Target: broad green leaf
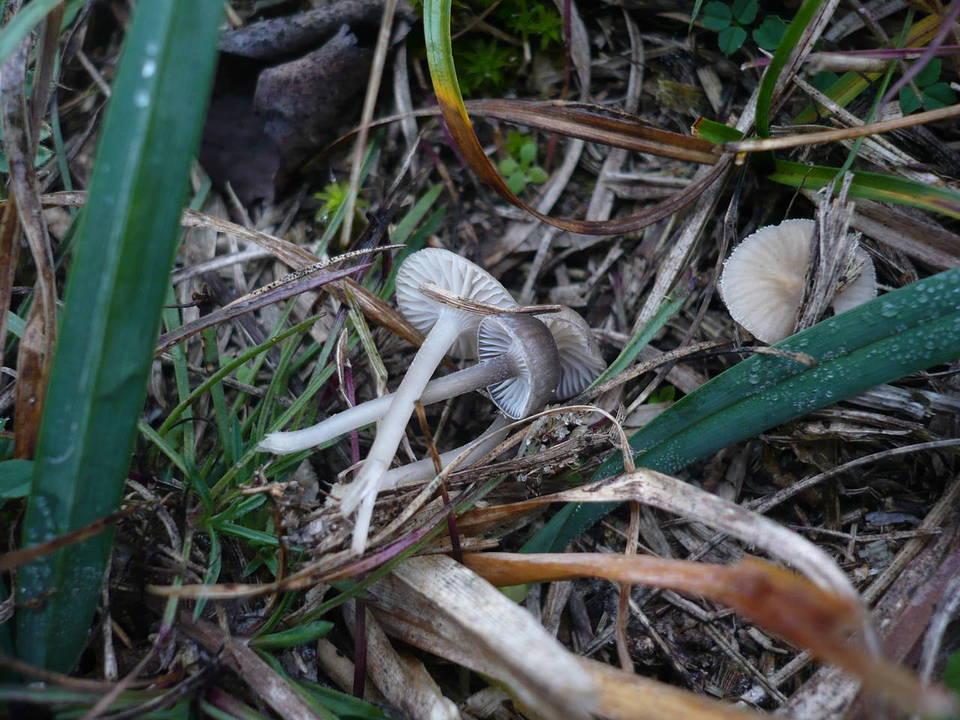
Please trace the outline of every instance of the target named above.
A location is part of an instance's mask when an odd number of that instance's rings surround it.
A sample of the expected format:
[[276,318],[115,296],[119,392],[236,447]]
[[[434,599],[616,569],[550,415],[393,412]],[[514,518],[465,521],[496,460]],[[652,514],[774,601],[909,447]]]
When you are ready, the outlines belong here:
[[704,5],[704,12],[702,22],[707,29],[715,31],[720,31],[726,28],[731,24],[732,14],[730,7],[724,3],[715,0]]
[[822,71],[809,78],[809,83],[814,87],[822,92],[828,93],[829,89],[841,78],[838,74],[831,71]]
[[939,58],[933,58],[914,76],[913,81],[918,87],[923,88],[936,82],[940,76],[943,61]]
[[949,84],[945,82],[938,82],[923,88],[923,105],[927,110],[931,110],[948,106],[956,103],[956,94]]
[[529,140],[521,145],[519,156],[522,163],[528,165],[534,162],[537,156],[537,148],[536,143],[531,140]]
[[543,168],[539,166],[534,166],[529,168],[527,174],[527,178],[529,182],[540,184],[546,182],[549,176]]
[[33,462],[25,459],[11,459],[0,463],[0,500],[23,497],[29,494],[33,471]]
[[511,191],[515,193],[519,193],[523,190],[527,183],[526,176],[523,172],[518,170],[507,177],[507,184]]
[[752,37],[759,47],[772,52],[777,49],[782,39],[787,26],[784,20],[776,15],[769,15],[764,20],[752,33]]
[[749,25],[753,23],[756,18],[758,10],[758,0],[734,0],[731,8],[733,17],[742,25]]
[[[775,345],[780,349],[811,355],[818,363],[813,368],[783,357],[758,354],[722,373],[676,403],[630,438],[635,464],[671,474],[730,445],[875,386],[960,357],[960,269],[953,269],[884,295],[864,305],[820,323]],[[523,547],[526,552],[558,551],[613,508],[611,504],[571,505],[563,508]],[[591,482],[615,475],[623,471],[622,456],[618,453],[601,465]]]
[[[189,167],[199,139],[216,56],[216,40],[223,4],[217,0],[171,0],[136,4],[100,137],[88,199],[78,230],[46,407],[39,437],[32,491],[24,521],[23,546],[30,546],[72,531],[116,510],[121,497],[142,404],[168,276],[177,246],[181,210],[186,196]],[[112,533],[106,532],[22,568],[18,575],[18,596],[25,602],[17,613],[16,640],[19,657],[35,665],[63,672],[71,670],[84,644],[99,598],[103,570],[111,549]]]
[[743,44],[747,36],[746,30],[738,26],[730,26],[721,31],[718,36],[718,45],[723,53],[729,55],[737,51]]
[[912,88],[908,86],[903,86],[899,92],[899,103],[902,114],[907,115],[913,113],[921,107],[921,102]]

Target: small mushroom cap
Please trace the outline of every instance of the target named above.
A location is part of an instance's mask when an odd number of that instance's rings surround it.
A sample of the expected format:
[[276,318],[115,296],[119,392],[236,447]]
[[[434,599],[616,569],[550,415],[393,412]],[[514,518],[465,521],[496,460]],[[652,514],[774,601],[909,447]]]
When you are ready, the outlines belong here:
[[[457,295],[501,307],[515,307],[517,303],[507,290],[490,274],[473,263],[447,250],[436,248],[427,248],[410,254],[398,270],[396,281],[396,292],[397,304],[402,314],[420,331],[426,334],[434,325],[440,313],[446,306],[422,294],[419,288],[425,284],[432,284]],[[466,359],[476,358],[476,331],[482,316],[460,311],[463,315],[463,330],[457,342],[450,351],[452,355]]]
[[[808,219],[790,219],[777,225],[761,228],[743,240],[726,260],[719,282],[719,292],[733,319],[761,341],[774,344],[790,335],[795,325],[803,293],[805,277],[810,261],[810,244],[816,222]],[[855,256],[863,263],[859,276],[835,295],[831,304],[835,313],[840,313],[873,299],[877,292],[874,265],[866,252],[858,248]]]
[[513,376],[487,388],[496,404],[505,415],[512,419],[520,419],[540,410],[548,403],[556,399],[556,391],[561,375],[561,360],[553,336],[544,323],[529,315],[510,314],[486,316],[480,323],[477,332],[478,355],[481,361],[509,354]]
[[550,329],[556,343],[560,358],[561,376],[557,392],[557,400],[566,400],[580,393],[594,381],[607,366],[589,326],[583,318],[574,310],[564,306],[563,311],[536,316]]

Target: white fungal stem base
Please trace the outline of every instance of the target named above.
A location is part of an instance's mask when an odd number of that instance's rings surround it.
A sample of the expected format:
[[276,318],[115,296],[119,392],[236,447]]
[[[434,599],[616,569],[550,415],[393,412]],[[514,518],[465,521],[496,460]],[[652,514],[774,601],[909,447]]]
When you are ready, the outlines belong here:
[[407,423],[414,411],[414,407],[444,356],[462,332],[461,313],[444,307],[413,360],[380,424],[375,440],[356,478],[344,496],[341,505],[341,512],[345,517],[358,508],[351,548],[355,553],[362,553],[365,547],[374,505],[380,486],[381,479],[388,469],[402,438]]
[[[505,428],[511,421],[499,414],[498,416],[481,437],[472,442],[441,454],[440,459],[441,468],[445,468],[467,449],[471,448],[468,455],[457,465],[457,469],[463,469],[470,466],[497,446],[506,436]],[[431,480],[436,474],[433,458],[426,458],[388,471],[384,475],[380,485],[380,491],[410,485],[418,484]]]
[[[308,428],[289,432],[276,432],[268,434],[258,446],[258,450],[280,455],[293,453],[322,444],[350,431],[378,421],[388,410],[395,396],[391,393],[355,406],[328,418]],[[507,379],[512,373],[509,360],[504,354],[443,377],[430,381],[424,389],[419,401],[425,405],[443,401]]]

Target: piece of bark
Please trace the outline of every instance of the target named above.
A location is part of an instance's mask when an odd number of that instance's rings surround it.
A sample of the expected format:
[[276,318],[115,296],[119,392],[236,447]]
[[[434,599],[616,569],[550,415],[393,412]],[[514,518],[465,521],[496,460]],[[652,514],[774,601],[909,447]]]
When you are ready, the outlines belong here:
[[[384,0],[340,0],[334,3],[294,15],[263,20],[223,34],[220,43],[220,51],[252,59],[269,60],[291,57],[315,47],[319,42],[332,35],[344,24],[352,26],[363,25],[374,27],[378,25],[383,12]],[[403,14],[412,17],[412,9],[405,3],[401,3],[398,9]]]

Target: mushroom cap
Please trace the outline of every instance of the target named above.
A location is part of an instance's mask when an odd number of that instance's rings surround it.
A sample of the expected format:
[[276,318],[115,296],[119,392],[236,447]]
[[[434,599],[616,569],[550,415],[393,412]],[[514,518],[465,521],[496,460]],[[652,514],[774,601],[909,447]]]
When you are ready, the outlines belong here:
[[[816,223],[809,219],[789,219],[777,225],[761,228],[743,240],[726,260],[719,282],[719,292],[732,318],[762,342],[775,343],[787,337],[793,332],[802,299],[805,277],[810,261],[810,244]],[[858,247],[855,257],[863,262],[859,276],[835,295],[831,302],[834,312],[838,314],[870,300],[876,296],[876,277],[872,261],[865,251]]]
[[556,399],[556,390],[561,377],[561,361],[554,338],[545,324],[530,315],[510,314],[485,316],[477,329],[478,356],[481,361],[508,354],[513,375],[505,380],[492,384],[487,388],[496,404],[505,415],[512,419],[520,419],[538,411],[548,403]]
[[553,336],[560,356],[561,376],[557,391],[557,400],[566,400],[580,393],[594,381],[607,366],[589,326],[577,312],[565,306],[560,312],[544,314],[537,316],[549,329]]
[[[442,310],[451,308],[421,293],[420,286],[430,283],[454,294],[501,307],[516,307],[517,303],[503,285],[487,272],[471,262],[447,250],[436,248],[426,248],[410,254],[399,268],[396,279],[396,296],[398,308],[408,321],[425,334],[432,328]],[[452,355],[466,359],[476,358],[476,331],[482,316],[460,311],[463,315],[461,335],[451,350]]]

